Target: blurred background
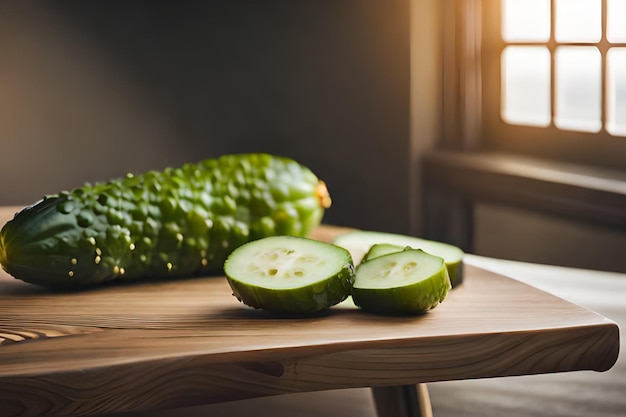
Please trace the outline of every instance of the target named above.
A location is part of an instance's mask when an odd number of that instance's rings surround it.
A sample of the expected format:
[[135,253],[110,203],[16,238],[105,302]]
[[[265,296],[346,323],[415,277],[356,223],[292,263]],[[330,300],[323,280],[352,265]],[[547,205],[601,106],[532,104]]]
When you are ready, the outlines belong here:
[[[323,220],[329,224],[420,235],[424,229],[422,212],[421,156],[438,145],[448,130],[441,92],[450,84],[442,71],[444,10],[464,2],[425,0],[368,1],[364,0],[250,0],[169,2],[75,1],[0,1],[0,205],[26,205],[54,192],[97,181],[236,152],[268,152],[292,157],[308,166],[327,182],[334,203]],[[621,250],[626,244],[625,233],[517,208],[481,202],[473,210],[473,252],[489,256],[612,270],[626,269]]]
[[409,97],[409,18],[402,2],[236,0],[203,2],[25,1],[0,3],[0,171],[0,204],[27,204],[49,193],[95,181],[237,152],[267,152],[292,157],[310,167],[327,182],[335,203],[325,221],[344,225],[404,231],[409,227],[407,200],[408,185]]

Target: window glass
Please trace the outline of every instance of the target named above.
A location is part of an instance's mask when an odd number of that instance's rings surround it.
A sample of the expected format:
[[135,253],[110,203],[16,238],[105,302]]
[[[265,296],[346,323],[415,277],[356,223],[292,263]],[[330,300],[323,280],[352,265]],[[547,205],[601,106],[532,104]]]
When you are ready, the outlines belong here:
[[502,0],[503,14],[502,36],[505,41],[514,42],[547,41],[550,36],[550,4],[549,0]]
[[626,0],[608,0],[607,5],[607,38],[609,42],[626,42]]
[[626,48],[611,48],[607,54],[607,129],[611,134],[616,135],[626,136]]
[[502,118],[509,123],[539,126],[546,126],[550,124],[551,115],[550,108],[550,54],[547,48],[531,46],[509,46],[503,51],[502,60],[502,77],[503,81],[502,90]]
[[602,36],[602,5],[601,0],[555,0],[556,11],[555,22],[555,38],[557,42],[599,42]]
[[601,55],[596,47],[565,46],[557,48],[556,53],[555,73],[556,83],[556,100],[555,125],[560,128],[594,132],[599,131],[602,125],[601,116]]

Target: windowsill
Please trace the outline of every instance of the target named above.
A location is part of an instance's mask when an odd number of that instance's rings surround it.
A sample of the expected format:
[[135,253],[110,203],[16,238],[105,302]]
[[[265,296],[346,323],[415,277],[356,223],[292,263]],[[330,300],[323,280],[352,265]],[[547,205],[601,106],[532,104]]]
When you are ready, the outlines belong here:
[[597,225],[626,230],[626,171],[609,170],[567,163],[549,161],[503,153],[437,150],[426,154],[423,160],[424,180],[428,186],[447,188],[472,201],[485,201],[538,211]]

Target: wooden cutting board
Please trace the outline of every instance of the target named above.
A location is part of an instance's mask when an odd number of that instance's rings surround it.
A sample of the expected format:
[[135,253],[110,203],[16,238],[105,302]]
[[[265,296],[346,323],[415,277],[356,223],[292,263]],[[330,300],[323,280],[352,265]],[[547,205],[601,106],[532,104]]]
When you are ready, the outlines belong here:
[[[105,286],[85,291],[57,292],[35,287],[0,272],[0,417],[19,416],[104,414],[120,411],[176,407],[287,393],[355,387],[403,385],[425,382],[581,370],[606,371],[616,362],[619,345],[619,331],[615,322],[520,282],[467,265],[463,284],[451,291],[447,299],[435,309],[421,316],[395,317],[368,314],[356,308],[349,300],[318,315],[303,318],[283,317],[248,308],[234,298],[224,277],[214,276],[166,282],[146,282]],[[349,229],[321,225],[314,237],[328,241]],[[16,208],[0,209],[1,224],[12,216]]]

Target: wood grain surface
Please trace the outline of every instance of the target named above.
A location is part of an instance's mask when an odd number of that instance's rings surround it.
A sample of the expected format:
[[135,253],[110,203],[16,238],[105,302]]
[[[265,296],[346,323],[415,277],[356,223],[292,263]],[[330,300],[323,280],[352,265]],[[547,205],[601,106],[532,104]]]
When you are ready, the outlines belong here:
[[[280,394],[346,388],[403,385],[424,382],[582,370],[606,371],[616,362],[619,346],[619,329],[613,321],[525,284],[476,267],[466,266],[464,283],[453,290],[439,307],[421,316],[395,317],[368,314],[357,309],[349,300],[318,315],[298,318],[278,316],[244,307],[233,296],[224,277],[216,276],[165,282],[147,282],[105,286],[85,291],[53,292],[24,283],[0,273],[0,416],[81,415],[105,414],[120,411],[179,407]],[[327,241],[347,229],[323,226],[316,231],[316,237]],[[10,208],[0,211],[0,219],[7,220],[13,213]]]

